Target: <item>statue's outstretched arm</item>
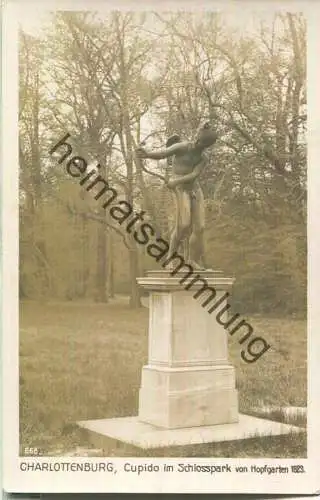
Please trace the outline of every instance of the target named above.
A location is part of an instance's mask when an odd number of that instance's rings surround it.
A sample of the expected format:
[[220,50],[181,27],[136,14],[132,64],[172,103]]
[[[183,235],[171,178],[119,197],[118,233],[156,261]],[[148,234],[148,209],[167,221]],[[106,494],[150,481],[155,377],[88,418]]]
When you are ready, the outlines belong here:
[[179,142],[170,146],[166,148],[153,151],[148,151],[143,147],[139,147],[136,151],[137,156],[140,158],[147,158],[157,160],[163,159],[177,154],[181,154],[186,151],[187,143],[183,142]]

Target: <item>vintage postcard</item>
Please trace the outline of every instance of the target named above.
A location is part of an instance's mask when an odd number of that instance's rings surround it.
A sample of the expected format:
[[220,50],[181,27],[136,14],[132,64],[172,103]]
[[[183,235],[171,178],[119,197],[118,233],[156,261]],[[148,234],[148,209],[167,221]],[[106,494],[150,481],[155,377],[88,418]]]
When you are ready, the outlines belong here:
[[6,1],[3,6],[2,53],[2,315],[4,384],[3,443],[4,489],[9,492],[273,493],[312,494],[320,490],[316,464],[319,459],[319,306],[319,210],[317,201],[320,185],[318,166],[320,127],[317,59],[319,47],[320,8],[316,3],[208,2],[81,2]]

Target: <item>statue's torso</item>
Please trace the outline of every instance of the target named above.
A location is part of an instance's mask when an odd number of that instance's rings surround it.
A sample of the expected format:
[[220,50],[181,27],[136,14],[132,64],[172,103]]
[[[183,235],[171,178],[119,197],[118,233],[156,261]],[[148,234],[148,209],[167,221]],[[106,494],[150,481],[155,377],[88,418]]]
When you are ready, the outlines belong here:
[[191,143],[186,145],[186,152],[178,155],[175,155],[173,159],[173,165],[172,163],[173,171],[172,169],[173,176],[179,176],[188,174],[192,172],[195,167],[202,159],[202,152],[194,149]]

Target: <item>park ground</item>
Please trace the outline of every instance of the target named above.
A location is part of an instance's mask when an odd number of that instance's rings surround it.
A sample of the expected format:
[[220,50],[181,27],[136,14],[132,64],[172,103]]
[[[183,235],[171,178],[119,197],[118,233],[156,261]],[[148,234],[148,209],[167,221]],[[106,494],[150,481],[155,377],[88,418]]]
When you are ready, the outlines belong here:
[[[20,304],[20,453],[24,454],[27,447],[38,447],[44,455],[66,455],[76,449],[91,446],[86,435],[76,426],[75,421],[136,415],[138,411],[138,394],[142,365],[147,362],[147,343],[148,309],[144,307],[134,310],[129,308],[124,298],[119,298],[106,305],[86,302],[48,303],[25,301]],[[230,337],[230,358],[236,369],[240,412],[259,416],[259,408],[270,406],[279,408],[271,418],[281,420],[282,416],[280,408],[288,406],[307,406],[307,344],[306,323],[305,319],[250,316],[249,320],[256,334],[265,338],[273,347],[254,363],[248,365],[240,357],[241,345]],[[141,456],[190,456],[233,457],[306,457],[306,432],[296,434],[241,441],[188,446],[161,451],[140,451]],[[126,446],[118,443],[103,452],[105,456],[122,456],[139,453],[130,451]],[[296,420],[295,425],[305,426],[305,420]]]

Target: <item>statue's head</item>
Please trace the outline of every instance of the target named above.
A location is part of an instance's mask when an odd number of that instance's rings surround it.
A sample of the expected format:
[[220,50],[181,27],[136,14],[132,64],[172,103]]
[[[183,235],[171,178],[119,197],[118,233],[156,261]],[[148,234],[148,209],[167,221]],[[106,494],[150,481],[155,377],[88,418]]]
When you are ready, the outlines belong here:
[[206,148],[210,147],[211,146],[215,143],[217,139],[217,135],[213,128],[208,120],[200,125],[196,133],[195,138],[195,145],[199,147]]

